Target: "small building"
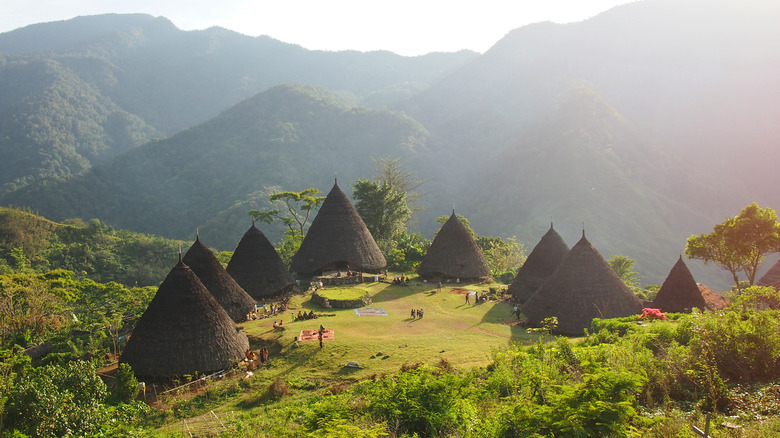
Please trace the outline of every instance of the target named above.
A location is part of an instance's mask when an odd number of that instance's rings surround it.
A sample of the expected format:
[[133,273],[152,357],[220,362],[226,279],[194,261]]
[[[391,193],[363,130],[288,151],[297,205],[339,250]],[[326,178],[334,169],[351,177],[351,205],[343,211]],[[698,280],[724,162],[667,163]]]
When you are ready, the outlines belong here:
[[523,265],[519,268],[516,276],[506,291],[521,304],[527,302],[531,297],[560,264],[570,249],[553,227],[552,222],[550,228],[534,248]]
[[198,236],[183,258],[183,262],[192,269],[206,288],[214,297],[235,323],[244,321],[249,313],[255,310],[255,301],[226,271],[211,250],[200,241]]
[[352,270],[366,272],[377,272],[387,265],[385,257],[355,208],[336,182],[323,202],[291,264],[292,270],[301,275],[310,277],[331,270]]
[[453,210],[452,214],[438,232],[417,270],[419,275],[424,279],[432,280],[451,279],[458,279],[465,281],[485,278],[490,275],[490,269],[481,250],[480,250],[470,232],[460,220]]
[[294,281],[281,257],[262,231],[257,228],[253,222],[252,226],[248,229],[239,242],[226,268],[227,273],[252,297],[257,301],[280,296],[288,292],[293,285]]
[[652,303],[651,307],[659,309],[664,312],[690,312],[694,307],[703,310],[707,310],[707,305],[703,296],[689,269],[680,256],[662,285]]
[[249,345],[248,340],[191,269],[181,260],[170,272],[136,325],[118,362],[129,364],[139,378],[163,379],[189,375],[210,373],[230,368],[243,359]]
[[553,273],[527,302],[520,309],[532,325],[539,326],[544,319],[557,316],[558,322],[556,332],[571,335],[582,335],[584,329],[590,328],[593,318],[610,318],[628,316],[641,313],[643,306],[641,302],[617,275],[598,251],[587,239],[583,230],[582,238],[568,253]]

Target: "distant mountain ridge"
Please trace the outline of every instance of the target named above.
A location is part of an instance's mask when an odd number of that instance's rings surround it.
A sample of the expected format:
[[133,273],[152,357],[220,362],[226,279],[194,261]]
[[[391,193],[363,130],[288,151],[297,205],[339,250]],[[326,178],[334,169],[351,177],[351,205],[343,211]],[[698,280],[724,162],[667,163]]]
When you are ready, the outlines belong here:
[[186,32],[177,29],[168,19],[139,14],[121,15],[110,14],[35,25],[0,34],[0,140],[6,163],[0,170],[0,183],[8,192],[42,176],[63,176],[80,173],[94,164],[156,138],[166,137],[216,116],[222,111],[270,87],[283,83],[317,84],[343,94],[349,100],[379,106],[407,97],[448,72],[475,58],[478,54],[470,52],[404,57],[387,52],[325,52],[311,51],[267,37],[250,37],[220,28]]
[[[402,163],[425,179],[427,211],[420,217],[420,230],[429,237],[436,229],[433,218],[450,212],[453,202],[480,235],[519,236],[529,248],[547,229],[551,216],[565,241],[572,245],[585,225],[590,240],[603,255],[624,254],[635,259],[645,282],[660,284],[682,251],[687,235],[702,233],[751,202],[780,207],[779,176],[774,170],[780,136],[780,80],[780,3],[721,0],[646,0],[617,7],[586,21],[567,24],[540,23],[515,29],[482,56],[467,52],[406,58],[383,52],[312,52],[265,37],[249,38],[219,28],[183,33],[162,18],[127,16],[132,26],[91,39],[74,37],[65,47],[0,56],[0,98],[0,126],[41,118],[41,110],[20,111],[21,105],[46,90],[72,105],[79,116],[112,112],[122,116],[119,129],[88,137],[102,139],[112,132],[132,146],[113,160],[105,140],[81,143],[71,139],[84,132],[64,123],[49,132],[61,143],[41,141],[41,156],[73,155],[73,169],[35,170],[18,185],[8,181],[0,203],[31,206],[56,221],[70,216],[99,217],[114,225],[173,237],[190,236],[194,227],[203,226],[220,237],[208,244],[228,250],[248,225],[246,211],[261,206],[274,187],[290,190],[330,187],[335,172],[346,192],[356,177],[374,177],[372,158],[402,156]],[[25,83],[14,67],[47,65],[57,78]],[[4,156],[26,136],[47,137],[21,127],[14,136],[0,130],[0,152]],[[729,285],[716,269],[689,263],[694,275],[717,288]],[[96,144],[97,158],[70,151],[75,145]],[[0,52],[9,52],[13,32],[0,35]],[[35,182],[46,173],[68,178]],[[85,122],[84,126],[104,126],[106,122]],[[33,36],[36,27],[21,29]]]

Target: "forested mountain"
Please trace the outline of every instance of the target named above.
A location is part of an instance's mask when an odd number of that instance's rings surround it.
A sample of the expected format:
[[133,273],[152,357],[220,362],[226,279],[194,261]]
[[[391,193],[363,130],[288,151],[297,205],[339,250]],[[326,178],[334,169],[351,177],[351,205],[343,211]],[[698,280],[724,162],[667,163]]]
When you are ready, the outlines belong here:
[[[15,191],[0,197],[1,203],[30,206],[53,219],[98,217],[115,226],[181,238],[199,226],[215,235],[205,243],[230,250],[248,226],[246,210],[261,207],[274,187],[295,191],[311,186],[327,192],[335,172],[346,190],[356,177],[374,177],[372,158],[402,157],[402,163],[425,180],[427,212],[420,218],[421,230],[429,237],[436,229],[433,217],[449,213],[453,202],[480,235],[516,235],[529,246],[541,237],[551,217],[569,245],[578,240],[583,221],[591,241],[604,254],[624,254],[635,259],[646,282],[660,283],[681,252],[687,235],[702,233],[751,202],[775,208],[780,207],[779,176],[773,169],[780,132],[780,81],[780,3],[761,1],[646,0],[617,7],[586,21],[568,24],[539,23],[514,30],[482,56],[467,52],[406,58],[383,52],[313,52],[265,37],[249,38],[220,28],[184,33],[164,19],[140,15],[91,17],[33,26],[0,35],[0,109],[2,181]],[[47,180],[19,189],[39,175],[78,173],[125,150],[117,157],[65,181]],[[696,277],[717,287],[726,282],[693,264]],[[42,111],[48,98],[69,111]],[[51,120],[52,129],[42,131],[37,120]],[[60,155],[69,157],[71,164],[56,167]],[[170,136],[133,148],[151,138]]]
[[[275,186],[297,191],[316,186],[325,194],[332,186],[335,172],[346,188],[358,177],[370,176],[374,168],[373,157],[400,156],[422,169],[429,156],[426,145],[428,134],[421,125],[403,114],[352,106],[323,88],[282,85],[270,89],[233,107],[216,118],[164,140],[149,143],[124,154],[121,158],[64,181],[46,181],[26,187],[6,196],[3,201],[15,205],[28,205],[47,217],[58,220],[74,217],[99,217],[115,226],[181,238],[191,237],[196,228],[235,204],[250,200],[267,202],[268,187]],[[232,236],[222,232],[217,242],[205,229],[202,235],[206,244],[232,250],[249,225],[247,210],[258,207],[245,208],[218,227],[236,230]]]
[[6,191],[20,187],[41,176],[74,174],[154,138],[166,137],[216,116],[222,111],[259,92],[281,83],[317,84],[341,93],[351,101],[380,106],[406,98],[446,73],[473,59],[477,54],[467,51],[405,58],[388,52],[331,52],[311,51],[267,37],[250,37],[219,28],[187,32],[179,30],[165,18],[137,14],[81,17],[66,21],[34,25],[0,35],[0,147],[3,152],[0,168],[0,186]]

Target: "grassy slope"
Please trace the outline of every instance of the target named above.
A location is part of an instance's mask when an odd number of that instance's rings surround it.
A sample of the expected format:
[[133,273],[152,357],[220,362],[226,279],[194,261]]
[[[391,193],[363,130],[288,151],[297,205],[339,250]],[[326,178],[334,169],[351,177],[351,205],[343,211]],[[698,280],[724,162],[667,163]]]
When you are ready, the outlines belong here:
[[[512,308],[505,303],[491,302],[477,306],[466,305],[464,295],[449,293],[452,285],[444,285],[441,292],[436,292],[436,286],[412,281],[409,286],[391,285],[387,283],[365,283],[356,287],[368,292],[374,298],[372,307],[384,309],[389,316],[358,316],[353,309],[322,309],[309,301],[310,294],[294,297],[289,311],[281,315],[284,320],[283,330],[273,330],[273,318],[244,323],[243,328],[253,347],[268,346],[273,360],[267,372],[285,377],[292,372],[303,373],[307,376],[329,380],[347,376],[358,379],[377,374],[396,372],[404,363],[427,362],[445,359],[455,366],[465,368],[488,364],[493,349],[507,345],[512,341],[527,341],[532,338],[521,328],[513,325]],[[321,351],[317,342],[301,342],[299,348],[293,348],[294,338],[304,329],[316,329],[321,324],[335,331],[335,340],[326,343]],[[335,316],[323,316],[314,320],[293,322],[292,317],[300,308]],[[409,316],[412,308],[426,310],[423,319],[413,320]],[[473,290],[487,290],[488,285],[458,285]],[[361,365],[360,369],[345,369],[344,365],[351,360]],[[382,357],[373,357],[379,352],[383,353]]]

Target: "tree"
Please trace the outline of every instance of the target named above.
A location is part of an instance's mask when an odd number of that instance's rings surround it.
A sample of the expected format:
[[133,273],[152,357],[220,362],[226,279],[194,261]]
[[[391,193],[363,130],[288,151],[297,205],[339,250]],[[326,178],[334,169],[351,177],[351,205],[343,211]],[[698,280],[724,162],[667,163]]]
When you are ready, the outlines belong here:
[[638,273],[633,271],[635,260],[623,255],[613,255],[608,259],[608,264],[622,281],[633,291],[639,289],[641,278]]
[[375,181],[367,179],[358,179],[353,185],[353,197],[355,201],[355,207],[374,238],[384,251],[388,252],[395,248],[395,242],[400,235],[406,231],[406,226],[411,218],[412,213],[407,202],[406,193],[396,189],[386,181],[379,180]]
[[476,242],[483,254],[491,270],[491,275],[495,278],[500,278],[504,281],[511,281],[519,268],[525,261],[527,257],[525,251],[523,243],[517,241],[516,237],[514,236],[505,240],[499,237],[483,237],[481,236],[476,238]]
[[780,251],[780,224],[775,211],[770,208],[763,209],[756,203],[752,203],[743,209],[736,217],[728,218],[723,222],[715,226],[713,232],[709,234],[693,235],[687,239],[685,253],[688,257],[703,260],[705,264],[711,261],[731,273],[735,284],[740,288],[739,273],[743,273],[747,278],[749,285],[753,285],[757,269],[766,254]]
[[283,202],[287,212],[281,212],[277,209],[263,212],[256,210],[249,211],[248,213],[255,221],[262,221],[270,224],[276,219],[281,220],[289,229],[289,231],[298,231],[302,236],[305,235],[305,229],[312,212],[317,210],[326,197],[316,196],[320,191],[314,188],[308,188],[299,192],[287,191],[274,193],[270,195],[270,202]]
[[420,198],[423,194],[416,191],[425,181],[418,179],[413,172],[405,170],[400,164],[400,158],[391,159],[387,157],[374,160],[379,180],[385,182],[390,185],[393,189],[406,195],[406,200],[410,209],[413,213],[422,210],[418,203]]

